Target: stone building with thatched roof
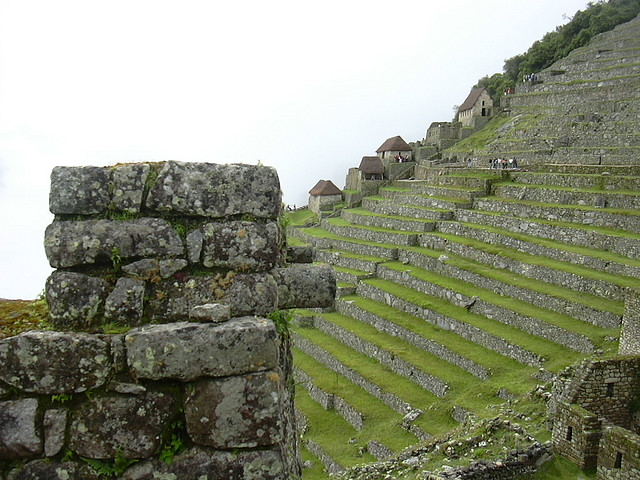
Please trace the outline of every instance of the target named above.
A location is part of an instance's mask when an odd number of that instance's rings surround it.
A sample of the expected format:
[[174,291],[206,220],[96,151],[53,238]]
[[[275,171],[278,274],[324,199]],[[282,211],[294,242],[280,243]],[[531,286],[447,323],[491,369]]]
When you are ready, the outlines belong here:
[[362,180],[382,180],[384,176],[384,166],[379,156],[363,156],[358,168],[362,174]]
[[486,120],[493,115],[493,101],[486,88],[473,88],[468,96],[459,108],[458,111],[458,120],[462,125],[464,127],[472,127],[477,126],[477,118],[483,118]]
[[321,210],[330,210],[336,204],[342,202],[342,191],[330,180],[319,180],[315,186],[309,191],[310,196],[309,199],[309,209],[321,217]]
[[379,157],[385,164],[388,162],[397,162],[400,158],[403,161],[410,161],[412,157],[412,147],[410,146],[399,135],[387,139],[376,151]]

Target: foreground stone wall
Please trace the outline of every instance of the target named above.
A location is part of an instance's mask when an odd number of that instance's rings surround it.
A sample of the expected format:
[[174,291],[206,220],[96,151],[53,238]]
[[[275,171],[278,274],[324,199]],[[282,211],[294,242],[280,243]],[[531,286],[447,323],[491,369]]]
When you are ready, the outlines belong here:
[[336,280],[330,268],[307,265],[285,266],[283,233],[280,225],[281,195],[276,170],[260,166],[199,164],[168,162],[110,167],[56,167],[51,176],[50,210],[57,216],[45,234],[45,251],[54,270],[45,287],[52,323],[58,332],[30,332],[0,341],[0,476],[1,480],[41,479],[246,479],[289,479],[300,475],[293,404],[292,367],[286,318],[277,309],[332,306]]

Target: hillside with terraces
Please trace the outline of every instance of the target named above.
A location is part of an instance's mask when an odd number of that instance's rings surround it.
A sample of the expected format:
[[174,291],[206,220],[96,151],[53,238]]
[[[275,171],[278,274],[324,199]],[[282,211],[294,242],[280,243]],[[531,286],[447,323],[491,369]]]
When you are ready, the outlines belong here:
[[[298,311],[292,332],[297,383],[297,406],[303,430],[303,458],[310,462],[304,478],[320,478],[359,465],[393,458],[412,445],[427,450],[462,426],[500,419],[506,435],[524,445],[551,439],[544,405],[554,380],[564,369],[586,358],[603,358],[617,353],[626,292],[640,286],[640,18],[607,32],[538,75],[540,82],[521,84],[505,102],[508,108],[482,131],[447,150],[443,161],[425,161],[415,167],[414,178],[394,181],[351,207],[312,226],[289,228],[288,239],[293,244],[314,246],[314,261],[333,265],[340,283],[333,311]],[[434,449],[429,470],[468,464],[468,457],[448,444]],[[395,478],[418,478],[423,460],[415,449],[388,468]],[[517,157],[519,169],[489,170],[487,159]],[[485,440],[472,446],[470,457],[506,454],[507,447],[494,453]],[[365,475],[362,469],[348,478],[386,478]],[[471,167],[455,158],[477,158]]]

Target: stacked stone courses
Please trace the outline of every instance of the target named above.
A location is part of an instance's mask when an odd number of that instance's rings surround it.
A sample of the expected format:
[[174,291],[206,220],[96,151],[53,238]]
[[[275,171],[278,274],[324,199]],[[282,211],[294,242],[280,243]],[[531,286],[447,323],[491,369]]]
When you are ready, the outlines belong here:
[[285,264],[285,244],[280,224],[281,194],[276,170],[261,166],[169,162],[101,167],[56,167],[51,174],[50,210],[56,217],[45,233],[45,251],[54,271],[47,281],[45,291],[55,331],[35,331],[0,340],[0,479],[13,480],[44,478],[88,480],[114,477],[131,480],[172,479],[289,479],[301,475],[293,403],[292,361],[284,316],[266,317],[281,308],[332,306],[335,295],[335,276],[329,267]]

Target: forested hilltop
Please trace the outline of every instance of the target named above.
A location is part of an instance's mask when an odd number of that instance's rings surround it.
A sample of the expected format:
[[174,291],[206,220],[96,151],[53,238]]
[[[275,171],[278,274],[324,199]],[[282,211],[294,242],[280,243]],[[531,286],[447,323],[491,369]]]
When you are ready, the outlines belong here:
[[549,67],[555,62],[565,57],[574,49],[587,45],[592,38],[600,33],[612,30],[615,26],[630,21],[640,13],[640,2],[636,0],[610,0],[608,1],[590,2],[587,9],[577,12],[566,25],[559,26],[553,31],[546,34],[541,40],[534,42],[527,52],[505,60],[502,73],[496,73],[490,76],[485,76],[478,81],[475,87],[486,87],[493,99],[499,99],[502,92],[514,88],[516,83],[521,82],[524,77]]

